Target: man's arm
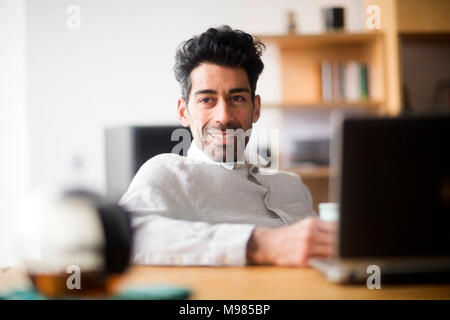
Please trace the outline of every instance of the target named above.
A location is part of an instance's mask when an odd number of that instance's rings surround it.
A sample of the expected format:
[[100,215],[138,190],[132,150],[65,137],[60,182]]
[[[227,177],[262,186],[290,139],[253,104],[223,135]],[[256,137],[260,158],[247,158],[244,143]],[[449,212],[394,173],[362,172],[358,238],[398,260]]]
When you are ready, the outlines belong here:
[[152,215],[133,218],[134,241],[133,246],[132,262],[136,264],[167,265],[202,265],[217,266],[226,265],[241,266],[247,264],[260,264],[286,266],[307,266],[308,259],[314,257],[329,257],[333,255],[334,245],[335,223],[320,220],[316,218],[307,218],[289,226],[277,228],[256,228],[252,225],[240,224],[217,224],[213,225],[202,222],[192,222],[173,219]]
[[164,265],[202,265],[215,266],[226,265],[241,266],[247,264],[247,244],[255,226],[244,224],[218,224],[212,225],[207,223],[178,220],[154,215],[148,215],[141,212],[131,212],[132,218],[132,226],[134,233],[134,238],[132,254],[132,263],[139,264]]

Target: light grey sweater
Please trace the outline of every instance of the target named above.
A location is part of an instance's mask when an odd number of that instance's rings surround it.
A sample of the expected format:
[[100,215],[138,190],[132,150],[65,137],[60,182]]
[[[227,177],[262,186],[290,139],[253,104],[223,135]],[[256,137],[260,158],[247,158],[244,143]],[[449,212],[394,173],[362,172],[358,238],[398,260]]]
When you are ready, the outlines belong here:
[[309,216],[315,216],[310,193],[297,174],[280,171],[272,175],[264,175],[261,168],[250,164],[219,163],[212,160],[197,147],[194,140],[187,157],[171,154],[163,154],[153,157],[141,167],[120,203],[130,210],[132,223],[135,232],[134,243],[134,262],[148,264],[162,264],[217,265],[224,264],[241,265],[246,263],[246,244],[254,226],[277,227],[289,224]]

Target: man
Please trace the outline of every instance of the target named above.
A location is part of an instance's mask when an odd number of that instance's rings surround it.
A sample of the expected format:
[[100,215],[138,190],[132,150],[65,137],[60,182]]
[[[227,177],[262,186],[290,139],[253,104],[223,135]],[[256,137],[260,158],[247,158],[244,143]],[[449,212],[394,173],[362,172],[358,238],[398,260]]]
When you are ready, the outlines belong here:
[[153,157],[141,167],[120,203],[129,210],[135,235],[133,247],[133,262],[141,264],[176,265],[230,265],[263,264],[306,266],[309,257],[328,257],[332,254],[335,225],[330,222],[321,221],[313,211],[310,193],[299,177],[293,173],[279,172],[273,175],[263,175],[259,167],[247,162],[243,164],[239,161],[234,136],[229,134],[230,130],[249,131],[260,116],[261,98],[255,94],[257,80],[264,67],[260,58],[264,45],[247,33],[224,26],[217,29],[211,28],[204,33],[185,42],[179,47],[176,56],[175,75],[182,88],[182,96],[178,100],[178,116],[184,126],[189,126],[194,137],[187,157],[171,154],[164,154]]

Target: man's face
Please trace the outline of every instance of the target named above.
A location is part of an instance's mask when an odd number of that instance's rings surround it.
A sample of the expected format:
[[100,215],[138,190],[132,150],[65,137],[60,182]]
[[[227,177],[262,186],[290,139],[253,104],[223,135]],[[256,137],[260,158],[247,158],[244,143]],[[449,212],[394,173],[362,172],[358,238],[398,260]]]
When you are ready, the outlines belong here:
[[[236,136],[227,134],[231,130],[241,129],[245,132],[252,127],[252,123],[258,120],[260,113],[260,97],[256,96],[252,101],[250,85],[246,71],[242,68],[224,67],[209,63],[203,63],[192,70],[190,77],[192,86],[189,95],[189,102],[187,106],[183,98],[178,99],[178,113],[180,120],[184,126],[190,126],[192,133],[200,148],[211,158],[216,161],[223,162],[230,158],[230,150],[232,159],[236,161],[237,153],[236,149],[238,144]],[[245,137],[245,146],[249,138]],[[225,157],[228,151],[229,157]]]

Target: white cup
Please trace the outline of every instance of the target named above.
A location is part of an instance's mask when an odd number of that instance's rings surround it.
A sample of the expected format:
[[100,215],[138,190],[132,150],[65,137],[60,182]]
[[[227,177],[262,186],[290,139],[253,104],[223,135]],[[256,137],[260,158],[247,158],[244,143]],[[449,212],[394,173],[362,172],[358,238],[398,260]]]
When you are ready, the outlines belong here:
[[320,203],[319,206],[319,214],[321,219],[325,221],[337,221],[339,217],[339,204],[337,203],[330,202],[328,203]]

